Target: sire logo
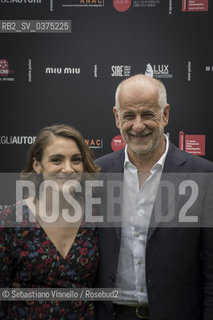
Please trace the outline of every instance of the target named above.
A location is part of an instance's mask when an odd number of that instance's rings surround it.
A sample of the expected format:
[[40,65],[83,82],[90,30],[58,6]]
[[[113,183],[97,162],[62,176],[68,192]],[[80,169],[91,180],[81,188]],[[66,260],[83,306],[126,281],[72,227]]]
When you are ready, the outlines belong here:
[[111,75],[113,77],[129,77],[130,75],[131,70],[131,66],[127,65],[114,65],[112,66],[111,67],[111,72],[112,70]]

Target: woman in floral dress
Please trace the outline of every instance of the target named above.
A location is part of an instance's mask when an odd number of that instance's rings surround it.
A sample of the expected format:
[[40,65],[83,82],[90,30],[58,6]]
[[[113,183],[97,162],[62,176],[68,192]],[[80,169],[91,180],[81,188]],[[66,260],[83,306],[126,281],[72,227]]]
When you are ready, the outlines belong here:
[[[38,135],[28,154],[27,164],[22,174],[22,179],[31,181],[35,184],[36,195],[34,199],[29,196],[4,210],[0,216],[0,288],[36,288],[61,288],[92,288],[98,264],[97,234],[94,226],[86,227],[84,220],[83,181],[83,173],[96,173],[98,169],[93,162],[93,155],[78,131],[69,126],[63,125],[56,125],[42,129]],[[47,301],[42,300],[36,301],[0,301],[0,319],[26,320],[30,319],[61,320],[95,320],[93,301],[68,301],[64,300],[54,301],[46,299]],[[45,183],[51,181],[56,190],[53,196],[49,188],[44,189]],[[64,194],[70,192],[75,205],[71,205]],[[17,211],[23,215],[21,223],[15,223]],[[65,219],[62,213],[66,211],[67,217],[78,217],[75,222]],[[56,195],[58,195],[59,202],[54,202]],[[34,216],[33,222],[28,222]],[[77,187],[81,189],[80,193]]]

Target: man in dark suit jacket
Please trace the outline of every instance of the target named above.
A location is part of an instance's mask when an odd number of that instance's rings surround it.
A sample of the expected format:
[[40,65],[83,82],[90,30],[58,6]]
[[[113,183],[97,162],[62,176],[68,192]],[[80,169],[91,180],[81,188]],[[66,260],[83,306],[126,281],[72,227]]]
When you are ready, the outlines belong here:
[[[206,160],[178,150],[168,139],[164,134],[164,127],[168,124],[169,114],[169,107],[167,103],[165,86],[159,81],[143,75],[137,75],[121,82],[116,91],[116,104],[113,110],[115,117],[116,124],[127,144],[125,149],[101,157],[97,161],[103,172],[123,172],[124,188],[123,194],[124,210],[130,218],[129,223],[129,228],[99,228],[100,265],[97,280],[98,287],[104,288],[121,287],[121,298],[113,303],[108,301],[97,302],[96,307],[97,320],[108,320],[112,319],[125,320],[147,319],[156,320],[213,320],[213,230],[208,224],[213,214],[211,177],[206,172],[213,172],[213,163]],[[159,211],[169,213],[168,207],[175,208],[174,220],[179,222],[174,225],[162,223],[155,214]],[[174,196],[169,206],[159,189],[165,174],[167,181],[167,193],[174,191]],[[184,225],[180,222],[193,221],[192,225]],[[131,220],[131,216],[136,217],[138,225]],[[144,221],[146,225],[140,225],[140,219]],[[159,193],[162,201],[157,202]],[[184,218],[180,221],[181,213]]]

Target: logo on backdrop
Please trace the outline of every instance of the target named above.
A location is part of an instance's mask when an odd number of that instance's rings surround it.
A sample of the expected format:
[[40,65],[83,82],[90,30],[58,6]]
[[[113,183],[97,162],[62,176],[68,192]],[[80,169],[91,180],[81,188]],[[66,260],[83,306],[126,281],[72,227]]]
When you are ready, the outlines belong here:
[[114,137],[111,142],[111,147],[113,151],[118,151],[124,148],[126,144],[126,143],[121,135],[118,135]]
[[38,4],[42,3],[42,0],[1,0],[1,3],[5,3],[12,4],[10,3],[15,4]]
[[33,144],[36,138],[35,136],[0,136],[0,144],[8,144],[6,145],[11,144]]
[[13,74],[14,74],[14,70],[10,70],[9,67],[9,62],[5,59],[0,59],[0,81],[13,81],[15,80],[14,77],[9,76]]
[[112,65],[111,68],[111,76],[114,77],[129,77],[131,73],[131,66],[127,65]]
[[113,5],[116,10],[120,12],[124,12],[128,10],[130,8],[131,4],[132,1],[130,0],[113,0]]
[[90,147],[88,148],[95,149],[103,149],[103,138],[95,138],[97,139],[91,138],[87,138],[89,139],[85,139],[86,144]]
[[158,5],[160,4],[160,0],[113,0],[113,5],[116,10],[120,12],[124,12],[130,9],[131,5],[135,8],[154,8]]
[[[3,144],[32,144],[35,142],[36,136],[2,136],[4,135],[0,136],[0,145]],[[89,138],[85,139],[86,144],[92,149],[103,149],[104,142],[103,144],[103,138]]]
[[191,81],[191,80],[192,76],[191,78],[192,70],[192,65],[191,61],[188,61],[188,67],[187,80],[190,81]]
[[157,64],[152,64],[148,63],[146,66],[145,75],[156,78],[172,78],[173,76],[170,72],[169,68],[171,67],[167,64],[161,64],[155,65]]
[[67,0],[69,1],[65,0],[63,2],[62,7],[103,7],[104,5],[104,0]]
[[209,65],[205,67],[205,71],[208,72],[213,72],[213,66],[211,66]]
[[153,69],[150,63],[149,62],[146,66],[145,75],[152,77],[153,77],[154,74]]
[[146,8],[144,7],[151,8],[155,8],[156,6],[160,4],[160,0],[133,0],[133,7],[139,7],[137,8],[141,7]]
[[8,76],[9,74],[9,64],[7,60],[3,59],[1,59],[0,62],[0,76]]
[[82,70],[78,67],[46,67],[45,70],[45,74],[63,75],[79,75],[81,71]]
[[182,0],[182,10],[183,12],[190,11],[188,12],[193,12],[208,11],[208,0]]
[[206,135],[185,135],[183,131],[180,131],[179,134],[179,148],[180,150],[184,150],[189,153],[196,155],[203,156],[205,156]]

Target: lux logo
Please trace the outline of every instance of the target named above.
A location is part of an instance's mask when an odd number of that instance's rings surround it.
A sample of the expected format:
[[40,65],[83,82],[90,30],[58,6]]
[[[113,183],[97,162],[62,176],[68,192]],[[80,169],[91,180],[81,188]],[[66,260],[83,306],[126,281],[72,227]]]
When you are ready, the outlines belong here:
[[169,74],[169,69],[168,71],[169,65],[154,65],[153,68],[154,73],[157,74],[161,73],[162,74]]

